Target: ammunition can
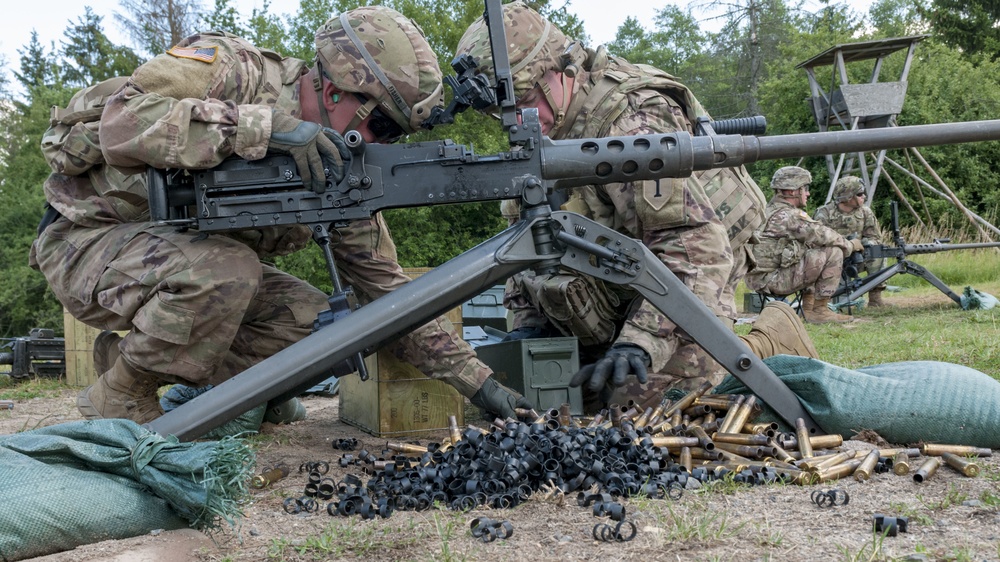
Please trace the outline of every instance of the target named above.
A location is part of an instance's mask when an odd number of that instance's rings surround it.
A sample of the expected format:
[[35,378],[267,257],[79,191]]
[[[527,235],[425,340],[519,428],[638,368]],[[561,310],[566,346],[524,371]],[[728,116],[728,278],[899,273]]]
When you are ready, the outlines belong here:
[[877,449],[871,451],[863,458],[861,463],[853,473],[855,480],[861,482],[869,480],[874,469],[879,459],[879,452]]
[[894,474],[902,476],[908,474],[910,470],[909,457],[906,451],[900,450],[893,458],[893,470]]
[[980,469],[978,465],[974,462],[951,453],[944,453],[940,456],[947,464],[960,472],[967,477],[975,477],[979,475]]
[[992,453],[991,449],[959,445],[935,444],[924,444],[921,448],[921,453],[928,456],[939,456],[945,453],[950,453],[961,456],[967,456],[990,457]]
[[922,483],[934,475],[941,463],[941,457],[929,457],[918,469],[916,473],[914,474],[913,479],[915,483]]

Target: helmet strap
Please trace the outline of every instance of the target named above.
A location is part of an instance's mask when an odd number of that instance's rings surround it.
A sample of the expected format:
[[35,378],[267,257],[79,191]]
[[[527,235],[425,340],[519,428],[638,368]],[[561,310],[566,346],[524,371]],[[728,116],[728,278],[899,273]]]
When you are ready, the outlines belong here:
[[321,121],[324,127],[328,128],[332,128],[330,122],[328,114],[323,102],[323,74],[322,65],[318,56],[316,59],[316,67],[314,75],[312,79],[319,111]]
[[552,108],[554,116],[554,120],[553,130],[557,130],[561,127],[565,120],[567,109],[572,96],[568,82],[570,78],[566,74],[561,72],[560,77],[562,88],[562,98],[561,102],[557,102],[554,97],[548,83],[543,80],[536,82],[536,86],[540,89],[550,107]]
[[364,104],[359,107],[351,121],[348,125],[346,130],[353,130],[357,128],[363,120],[369,116],[374,108],[379,104],[376,100],[368,99]]
[[339,18],[344,31],[357,49],[369,67],[372,72],[387,91],[396,106],[409,122],[411,118],[411,111],[405,100],[395,86],[389,79],[367,49],[362,41],[350,25],[348,14],[347,12],[342,12]]

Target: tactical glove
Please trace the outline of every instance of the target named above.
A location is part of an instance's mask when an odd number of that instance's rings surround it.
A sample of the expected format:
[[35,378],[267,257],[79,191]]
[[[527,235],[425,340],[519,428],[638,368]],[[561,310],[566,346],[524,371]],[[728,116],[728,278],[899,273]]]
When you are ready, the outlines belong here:
[[588,387],[591,391],[600,392],[602,400],[606,400],[616,388],[624,385],[628,375],[634,375],[640,383],[645,384],[648,380],[647,371],[651,364],[651,360],[647,352],[640,347],[628,344],[615,344],[606,352],[605,356],[594,363],[583,367],[574,375],[570,382],[570,387],[580,387],[585,381],[589,381]]
[[307,225],[280,225],[228,232],[228,236],[245,244],[255,251],[260,259],[265,260],[290,254],[305,248],[312,238],[312,231]]
[[483,410],[489,415],[496,417],[517,419],[515,408],[532,409],[533,405],[524,397],[496,382],[493,378],[489,377],[475,394],[470,398],[470,402]]
[[852,247],[852,252],[860,252],[864,251],[864,246],[861,240],[857,239],[850,239],[849,241]]
[[311,187],[317,194],[326,191],[327,172],[334,183],[339,183],[345,176],[346,167],[350,161],[351,154],[341,135],[331,129],[324,128],[316,123],[301,120],[279,110],[272,110],[272,130],[268,146],[268,152],[292,155],[304,185]]

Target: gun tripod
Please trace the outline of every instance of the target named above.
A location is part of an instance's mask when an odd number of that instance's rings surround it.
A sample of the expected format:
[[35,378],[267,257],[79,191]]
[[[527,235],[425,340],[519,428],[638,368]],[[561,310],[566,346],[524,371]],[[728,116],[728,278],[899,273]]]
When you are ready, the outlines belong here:
[[[958,304],[961,305],[960,296],[953,291],[930,271],[920,265],[905,259],[901,259],[896,263],[864,278],[864,282],[858,287],[842,298],[847,302],[852,302],[870,291],[890,278],[898,274],[911,274],[922,278],[935,287]],[[846,286],[843,292],[837,291],[842,296],[848,286]]]
[[330,367],[408,332],[513,275],[529,268],[546,271],[560,266],[616,284],[625,285],[638,292],[791,425],[801,417],[812,432],[820,429],[792,391],[648,249],[643,244],[573,212],[552,212],[542,197],[526,197],[521,220],[501,233],[391,293],[336,321],[146,425],[162,435],[174,435],[183,440],[195,439],[259,404],[294,396],[328,376]]

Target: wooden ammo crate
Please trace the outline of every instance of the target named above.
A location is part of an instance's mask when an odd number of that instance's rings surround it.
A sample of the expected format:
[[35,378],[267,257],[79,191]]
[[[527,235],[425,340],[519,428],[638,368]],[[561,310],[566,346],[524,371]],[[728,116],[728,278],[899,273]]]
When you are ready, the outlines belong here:
[[64,334],[66,373],[66,383],[72,386],[86,387],[94,383],[100,374],[95,372],[93,361],[93,348],[95,339],[101,330],[88,326],[74,318],[68,311],[64,310]]
[[[440,381],[429,379],[413,366],[399,360],[390,351],[382,350],[364,360],[371,378],[363,383],[356,373],[341,378],[339,389],[341,420],[379,437],[422,437],[448,428],[448,416],[455,415],[460,426],[464,425],[464,397],[453,387]],[[462,324],[461,307],[456,307],[444,315],[454,323],[456,330],[461,336]],[[415,279],[431,268],[404,268],[405,274]]]

